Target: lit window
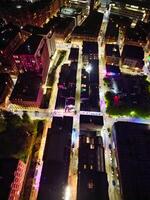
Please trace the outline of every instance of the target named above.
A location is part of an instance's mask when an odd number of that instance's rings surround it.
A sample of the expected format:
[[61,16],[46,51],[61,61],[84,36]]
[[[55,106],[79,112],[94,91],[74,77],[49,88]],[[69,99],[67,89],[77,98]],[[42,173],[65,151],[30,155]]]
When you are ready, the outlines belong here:
[[16,63],[20,63],[20,60],[15,60]]
[[17,58],[19,57],[15,55],[12,57]]
[[84,163],[84,169],[88,168],[87,167],[86,163],[85,165]]
[[92,170],[93,169],[93,165],[90,165],[90,169]]
[[95,147],[92,143],[90,146],[90,149],[94,149]]
[[93,180],[90,180],[88,183],[88,187],[89,189],[93,189],[94,185]]
[[86,143],[90,143],[90,138],[88,137],[86,137]]

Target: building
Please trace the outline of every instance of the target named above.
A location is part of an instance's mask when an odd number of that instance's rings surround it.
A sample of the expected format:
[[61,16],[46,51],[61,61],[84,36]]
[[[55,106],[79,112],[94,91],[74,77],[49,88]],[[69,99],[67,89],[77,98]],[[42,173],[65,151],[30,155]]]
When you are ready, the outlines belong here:
[[56,14],[59,10],[63,3],[63,0],[56,0],[52,1],[38,1],[34,3],[13,1],[11,3],[10,1],[4,2],[0,2],[0,18],[4,18],[5,19],[9,22],[16,24],[20,26],[24,26],[28,24],[30,24],[36,26],[41,26],[45,23]]
[[107,78],[109,76],[117,76],[121,74],[121,72],[119,66],[114,65],[110,65],[106,64],[106,74]]
[[68,17],[76,19],[75,20],[75,24],[76,26],[81,24],[81,22],[85,19],[85,15],[87,15],[86,10],[86,9],[82,7],[78,7],[72,6],[73,7],[68,6],[64,6],[62,7],[61,7],[59,15],[61,15],[59,16],[64,18]]
[[23,41],[19,27],[11,24],[7,24],[9,25],[4,25],[0,30],[0,57],[2,58],[1,60],[2,66],[3,64],[11,67],[12,70],[15,74],[16,69],[15,67],[15,63],[13,59],[13,53]]
[[0,199],[7,200],[19,200],[20,198],[21,191],[24,178],[25,174],[26,166],[26,164],[20,160],[18,160],[14,158],[1,158],[0,161],[0,195]]
[[68,59],[72,62],[78,62],[79,50],[79,48],[71,48],[70,52],[69,57]]
[[[103,14],[95,11],[93,11],[93,12],[89,14],[89,15],[82,24],[83,25],[77,26],[76,26],[71,35],[72,42],[73,41],[95,41],[95,43],[98,39],[100,28],[102,22],[103,16]],[[94,24],[93,22],[94,20]]]
[[105,8],[110,4],[110,0],[102,0],[100,1],[101,7],[101,8]]
[[74,28],[75,26],[75,20],[74,18],[66,17],[65,18],[63,17],[57,16],[52,18],[45,24],[43,28],[47,30],[47,29],[49,30],[53,30],[54,32],[56,42],[62,43],[62,41],[65,42],[63,41],[67,38],[68,34],[70,34]]
[[150,27],[148,23],[145,23],[141,21],[138,21],[135,26],[136,27],[130,27],[126,30],[124,43],[130,45],[140,46],[145,47],[145,46],[147,42],[147,37],[150,30]]
[[130,68],[135,70],[136,71],[142,71],[142,70],[144,63],[143,58],[144,60],[144,52],[142,47],[135,46],[129,45],[124,45],[122,53],[122,68]]
[[82,131],[80,132],[79,141],[79,155],[78,170],[78,174],[77,195],[77,200],[97,200],[101,199],[104,200],[108,200],[108,187],[107,176],[105,171],[104,150],[103,146],[102,139],[100,136],[96,136],[96,132],[88,131]]
[[6,101],[8,97],[9,96],[13,86],[13,82],[11,78],[10,79],[10,75],[5,73],[0,73],[0,104],[5,106]]
[[53,117],[52,125],[50,129],[48,129],[48,131],[45,149],[43,157],[43,165],[38,195],[37,199],[40,200],[60,200],[65,195],[66,187],[68,181],[69,167],[70,160],[71,140],[71,135],[73,122],[73,118],[71,117]]
[[36,74],[33,72],[26,72],[24,73],[19,75],[16,83],[13,90],[11,95],[10,98],[10,102],[13,104],[19,105],[25,107],[40,107],[40,105],[42,101],[43,94],[42,83],[41,77]]
[[83,41],[82,50],[82,55],[83,61],[86,65],[87,64],[91,61],[89,60],[98,60],[98,44],[97,42],[93,42]]
[[13,65],[10,61],[9,63],[9,60],[7,60],[2,56],[0,54],[0,73],[6,73],[6,72],[12,75],[13,73],[15,75],[17,73],[17,69],[13,60],[13,64],[14,63]]
[[111,21],[111,17],[108,23],[105,35],[105,43],[117,43],[119,34],[119,27],[118,23],[117,23],[112,20]]
[[56,109],[65,109],[65,111],[70,111],[74,110],[75,106],[75,102],[76,86],[76,78],[77,66],[77,62],[72,62],[70,65],[66,64],[62,65],[62,66],[59,79],[58,87],[58,91],[56,103]]
[[67,37],[70,33],[71,35],[71,33],[75,27],[75,19],[73,18],[68,17],[64,18],[58,17],[56,19],[56,24],[57,24],[54,29],[56,40],[56,42],[62,42],[63,40],[63,43],[66,38],[67,40]]
[[150,132],[149,125],[147,124],[143,124],[127,122],[119,122],[119,121],[114,124],[113,129],[113,138],[115,146],[116,157],[118,166],[119,177],[121,189],[122,199],[125,200],[134,200],[132,199],[141,200],[149,200],[150,198],[150,192],[149,188],[150,182],[150,159],[149,155],[150,149]]
[[100,105],[99,88],[99,61],[97,60],[91,60],[88,65],[87,64],[83,70],[82,68],[81,75],[81,88],[80,99],[81,97],[80,106],[80,110],[83,111],[96,112],[100,112]]
[[49,27],[49,24],[45,24],[43,27],[39,27],[31,25],[27,25],[23,27],[22,32],[25,38],[26,37],[28,38],[31,34],[36,35],[42,36],[45,40],[46,39],[48,49],[49,53],[49,58],[53,57],[51,56],[54,55],[56,48],[55,39],[53,27],[50,25]]
[[105,47],[105,60],[107,64],[115,65],[119,65],[120,61],[120,52],[119,47],[117,44],[113,45],[115,44],[106,44]]
[[150,5],[148,0],[133,0],[132,2],[129,0],[111,0],[111,2],[110,11],[115,14],[126,16],[127,16],[133,19],[134,20],[142,20],[146,19],[148,14],[149,14]]
[[29,71],[34,72],[41,76],[42,78],[43,83],[45,83],[45,82],[47,75],[50,62],[48,49],[46,40],[41,36],[36,35],[32,35],[14,52],[13,57],[15,61],[17,67],[20,72],[24,72]]

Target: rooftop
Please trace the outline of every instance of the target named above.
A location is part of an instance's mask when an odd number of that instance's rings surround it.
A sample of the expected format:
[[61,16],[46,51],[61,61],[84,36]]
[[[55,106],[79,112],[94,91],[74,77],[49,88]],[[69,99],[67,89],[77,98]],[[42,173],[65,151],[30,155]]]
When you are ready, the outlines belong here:
[[119,45],[110,44],[106,44],[105,47],[105,52],[106,56],[111,56],[120,57]]
[[105,37],[106,39],[109,38],[114,38],[116,41],[118,39],[119,31],[119,25],[114,22],[111,21],[113,20],[109,20],[108,25],[106,31]]
[[[95,11],[96,12],[92,12],[85,20],[82,24],[81,26],[77,26],[74,30],[72,34],[72,35],[76,35],[91,36],[98,37],[100,27],[102,22],[103,16],[103,14],[101,13],[99,13]],[[94,20],[94,24],[93,22]]]
[[112,0],[112,2],[117,2],[126,4],[138,6],[148,8],[150,8],[149,0],[132,0],[132,4],[130,0]]
[[17,15],[23,14],[23,15],[27,13],[28,12],[35,12],[44,8],[48,6],[49,4],[50,6],[51,1],[43,0],[45,1],[38,1],[34,3],[32,3],[24,1],[20,2],[21,1],[5,1],[5,0],[0,2],[0,12],[1,12],[5,14],[10,14],[11,12],[11,15],[15,15],[19,14]]
[[116,122],[114,125],[114,130],[117,131],[113,134],[118,157],[118,161],[120,172],[120,176],[122,189],[123,197],[124,200],[135,199],[141,200],[145,199],[146,200],[150,199],[150,192],[149,188],[150,182],[150,159],[149,155],[150,149],[150,132],[149,125],[147,124],[143,124],[127,122]]
[[122,15],[117,15],[110,13],[109,19],[110,21],[119,25],[119,27],[126,28],[127,28],[131,25],[132,21],[129,17],[121,16]]
[[135,46],[131,45],[124,45],[122,53],[122,56],[126,58],[134,59],[138,59],[143,60],[144,58],[144,52],[142,47]]
[[20,45],[18,49],[14,52],[14,55],[25,54],[30,54],[28,55],[32,54],[31,55],[35,53],[43,37],[42,36],[32,35],[24,42],[24,43]]
[[22,99],[22,101],[36,101],[40,87],[41,87],[41,77],[37,75],[33,72],[26,72],[24,73],[19,75],[19,76],[16,83],[10,98],[10,100],[20,99],[18,100]]
[[31,25],[28,25],[24,26],[22,30],[33,34],[42,35],[46,35],[50,30],[49,31],[45,28],[43,28],[36,26]]
[[83,47],[82,52],[83,50],[83,55],[86,54],[98,54],[98,43],[97,42],[93,42],[83,41]]
[[79,52],[79,48],[71,48],[69,56],[69,60],[77,60],[78,58]]
[[146,42],[147,33],[143,30],[141,29],[143,28],[141,28],[137,26],[138,27],[132,28],[128,28],[125,35],[126,39],[134,41],[140,43],[140,41],[143,42],[147,43]]

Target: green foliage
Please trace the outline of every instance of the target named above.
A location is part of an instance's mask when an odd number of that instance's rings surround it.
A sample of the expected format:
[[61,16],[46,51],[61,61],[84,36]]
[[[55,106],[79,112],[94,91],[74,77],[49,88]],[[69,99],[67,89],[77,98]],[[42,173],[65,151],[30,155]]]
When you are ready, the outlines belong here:
[[[146,118],[150,116],[150,84],[147,80],[147,77],[145,76],[141,76],[143,77],[137,77],[137,78],[135,82],[136,89],[133,88],[136,96],[136,99],[133,101],[132,99],[133,95],[125,91],[125,94],[124,91],[120,94],[118,94],[119,98],[119,102],[118,105],[116,105],[114,104],[114,100],[113,98],[115,94],[114,93],[110,91],[106,92],[105,96],[106,106],[107,104],[106,111],[109,115],[122,116],[124,115],[134,117],[141,117]],[[108,85],[109,85],[110,80],[108,81],[107,78],[104,81],[108,82]],[[127,78],[131,78],[133,77],[128,75]]]
[[0,121],[0,144],[1,142],[0,149],[0,157],[10,157],[12,156],[16,158],[21,159],[24,161],[25,161],[27,157],[31,150],[32,146],[32,144],[31,146],[34,137],[37,131],[37,122],[32,122],[27,113],[23,113],[22,119],[20,116],[19,116],[10,112],[2,111],[1,110]]
[[105,85],[106,84],[109,88],[110,84],[110,80],[108,78],[104,77],[103,80]]

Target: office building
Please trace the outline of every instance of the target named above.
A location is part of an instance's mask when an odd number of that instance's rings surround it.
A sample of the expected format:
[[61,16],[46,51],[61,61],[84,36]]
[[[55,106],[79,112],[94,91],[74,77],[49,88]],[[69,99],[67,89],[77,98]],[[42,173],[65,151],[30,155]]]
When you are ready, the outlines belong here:
[[114,124],[113,129],[113,136],[118,167],[119,177],[120,182],[122,199],[125,200],[134,200],[132,199],[141,200],[149,200],[150,198],[150,192],[149,188],[150,182],[150,159],[149,155],[150,149],[150,132],[149,125],[147,124],[143,124],[127,122],[119,122],[119,121]]
[[103,146],[102,139],[100,136],[96,136],[96,132],[92,131],[82,131],[80,132],[79,143],[79,154],[78,173],[78,177],[77,196],[77,200],[100,200],[98,199],[104,200],[108,200],[108,187],[107,176],[105,171],[104,150]]
[[106,44],[105,47],[105,60],[107,64],[115,65],[119,65],[120,59],[120,54],[119,47],[116,43],[116,45],[112,44]]
[[144,60],[144,52],[142,47],[130,45],[124,45],[122,53],[122,68],[130,68],[138,71],[142,71],[144,63],[143,58]]
[[26,72],[19,75],[16,83],[10,97],[10,102],[13,104],[19,105],[23,107],[40,107],[42,100],[43,95],[42,82],[41,77],[39,76],[34,72]]

